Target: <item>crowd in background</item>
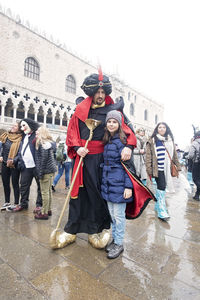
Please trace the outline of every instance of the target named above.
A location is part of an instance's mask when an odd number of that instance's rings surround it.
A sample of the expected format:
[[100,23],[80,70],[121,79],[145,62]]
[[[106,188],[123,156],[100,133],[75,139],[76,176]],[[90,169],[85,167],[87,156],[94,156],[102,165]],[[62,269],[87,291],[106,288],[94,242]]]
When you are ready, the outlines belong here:
[[[70,185],[70,178],[72,163],[67,154],[66,135],[58,136],[57,143],[53,141],[48,129],[29,119],[24,119],[21,122],[14,124],[8,132],[3,132],[0,137],[0,146],[1,150],[0,155],[2,181],[4,190],[5,202],[0,210],[15,212],[28,208],[30,188],[33,178],[35,178],[38,190],[37,193],[36,206],[34,210],[36,219],[47,219],[52,213],[51,209],[52,193],[56,191],[56,186],[64,172],[65,174],[65,188],[68,189]],[[137,177],[141,180],[144,185],[151,184],[154,186],[154,191],[157,201],[154,207],[158,217],[167,222],[170,217],[166,206],[165,197],[166,192],[174,193],[173,179],[170,168],[172,159],[179,172],[181,169],[181,165],[185,167],[187,174],[187,178],[191,186],[196,186],[196,190],[193,199],[199,200],[200,194],[200,131],[197,131],[191,140],[191,144],[182,152],[175,143],[173,135],[169,127],[166,123],[162,122],[156,126],[151,137],[145,136],[145,129],[141,127],[136,131],[137,145],[133,150],[132,157]],[[13,204],[10,198],[11,192],[10,181],[12,182],[12,186],[14,198]]]

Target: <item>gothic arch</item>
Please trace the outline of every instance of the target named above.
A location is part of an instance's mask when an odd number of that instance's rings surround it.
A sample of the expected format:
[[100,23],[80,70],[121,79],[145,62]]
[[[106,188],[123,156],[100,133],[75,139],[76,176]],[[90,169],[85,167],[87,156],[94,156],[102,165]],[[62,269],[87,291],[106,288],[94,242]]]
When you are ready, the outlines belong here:
[[13,117],[13,103],[11,98],[8,98],[6,102],[5,111],[5,116],[12,117]]
[[52,111],[50,107],[47,112],[46,121],[47,124],[52,124]]
[[57,110],[55,116],[55,125],[60,125],[60,119],[61,117],[60,112],[61,111]]
[[38,122],[43,123],[44,121],[44,111],[42,106],[40,106],[38,110],[37,120]]
[[16,118],[19,119],[23,119],[25,116],[25,108],[23,102],[24,101],[20,101],[17,108],[16,114]]
[[34,107],[35,106],[31,103],[29,107],[27,117],[34,120],[35,111]]

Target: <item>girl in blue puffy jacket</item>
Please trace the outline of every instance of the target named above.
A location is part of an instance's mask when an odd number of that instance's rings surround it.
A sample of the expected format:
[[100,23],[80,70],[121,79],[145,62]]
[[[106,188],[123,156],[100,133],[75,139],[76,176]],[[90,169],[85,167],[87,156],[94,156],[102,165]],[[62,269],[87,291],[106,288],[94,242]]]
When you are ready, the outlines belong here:
[[101,166],[103,170],[101,190],[102,197],[107,201],[108,206],[112,220],[112,239],[110,243],[106,246],[107,257],[111,259],[118,257],[123,250],[123,242],[125,231],[126,220],[125,215],[126,203],[133,201],[132,193],[133,185],[128,175],[123,167],[121,163],[121,153],[126,144],[126,136],[121,127],[122,117],[120,111],[113,110],[108,113],[106,117],[106,124],[105,133],[103,139],[103,143],[105,144],[103,156],[104,156],[104,162]]

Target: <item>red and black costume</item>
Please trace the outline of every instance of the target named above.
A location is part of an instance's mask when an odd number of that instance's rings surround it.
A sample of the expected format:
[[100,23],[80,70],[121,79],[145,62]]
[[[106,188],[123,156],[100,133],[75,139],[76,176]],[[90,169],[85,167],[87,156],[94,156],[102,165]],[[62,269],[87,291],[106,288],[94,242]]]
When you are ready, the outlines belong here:
[[[105,119],[108,112],[116,108],[118,104],[113,104],[113,100],[108,96],[106,96],[104,107],[93,109],[91,107],[92,101],[92,97],[89,97],[82,101],[77,107],[75,112],[70,121],[67,134],[68,156],[75,159],[75,171],[79,160],[79,157],[76,152],[79,147],[83,147],[89,136],[89,130],[84,122],[88,118],[102,121],[100,125],[94,129],[92,141],[88,145],[89,152],[83,160],[83,165],[78,174],[71,196],[69,207],[69,218],[64,230],[69,233],[74,234],[81,232],[92,234],[101,232],[104,229],[110,228],[110,223],[111,221],[106,202],[102,199],[100,191],[101,181],[101,170],[100,165],[103,161],[103,144],[101,143],[104,133],[105,123]],[[133,218],[140,214],[143,208],[153,196],[149,193],[139,181],[135,183],[138,195],[135,207],[132,205],[128,210],[128,217]],[[129,127],[122,121],[122,127],[127,136],[127,145],[133,148],[136,144],[136,137]],[[143,204],[141,204],[138,198],[143,196]]]

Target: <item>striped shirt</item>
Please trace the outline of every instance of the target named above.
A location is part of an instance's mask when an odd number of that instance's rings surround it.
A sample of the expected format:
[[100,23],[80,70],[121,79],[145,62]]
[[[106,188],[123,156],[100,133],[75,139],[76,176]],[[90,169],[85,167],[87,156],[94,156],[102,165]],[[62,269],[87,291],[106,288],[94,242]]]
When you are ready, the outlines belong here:
[[165,153],[165,151],[166,151],[164,146],[162,142],[159,140],[157,140],[156,143],[157,159],[158,167],[158,171],[164,171]]

